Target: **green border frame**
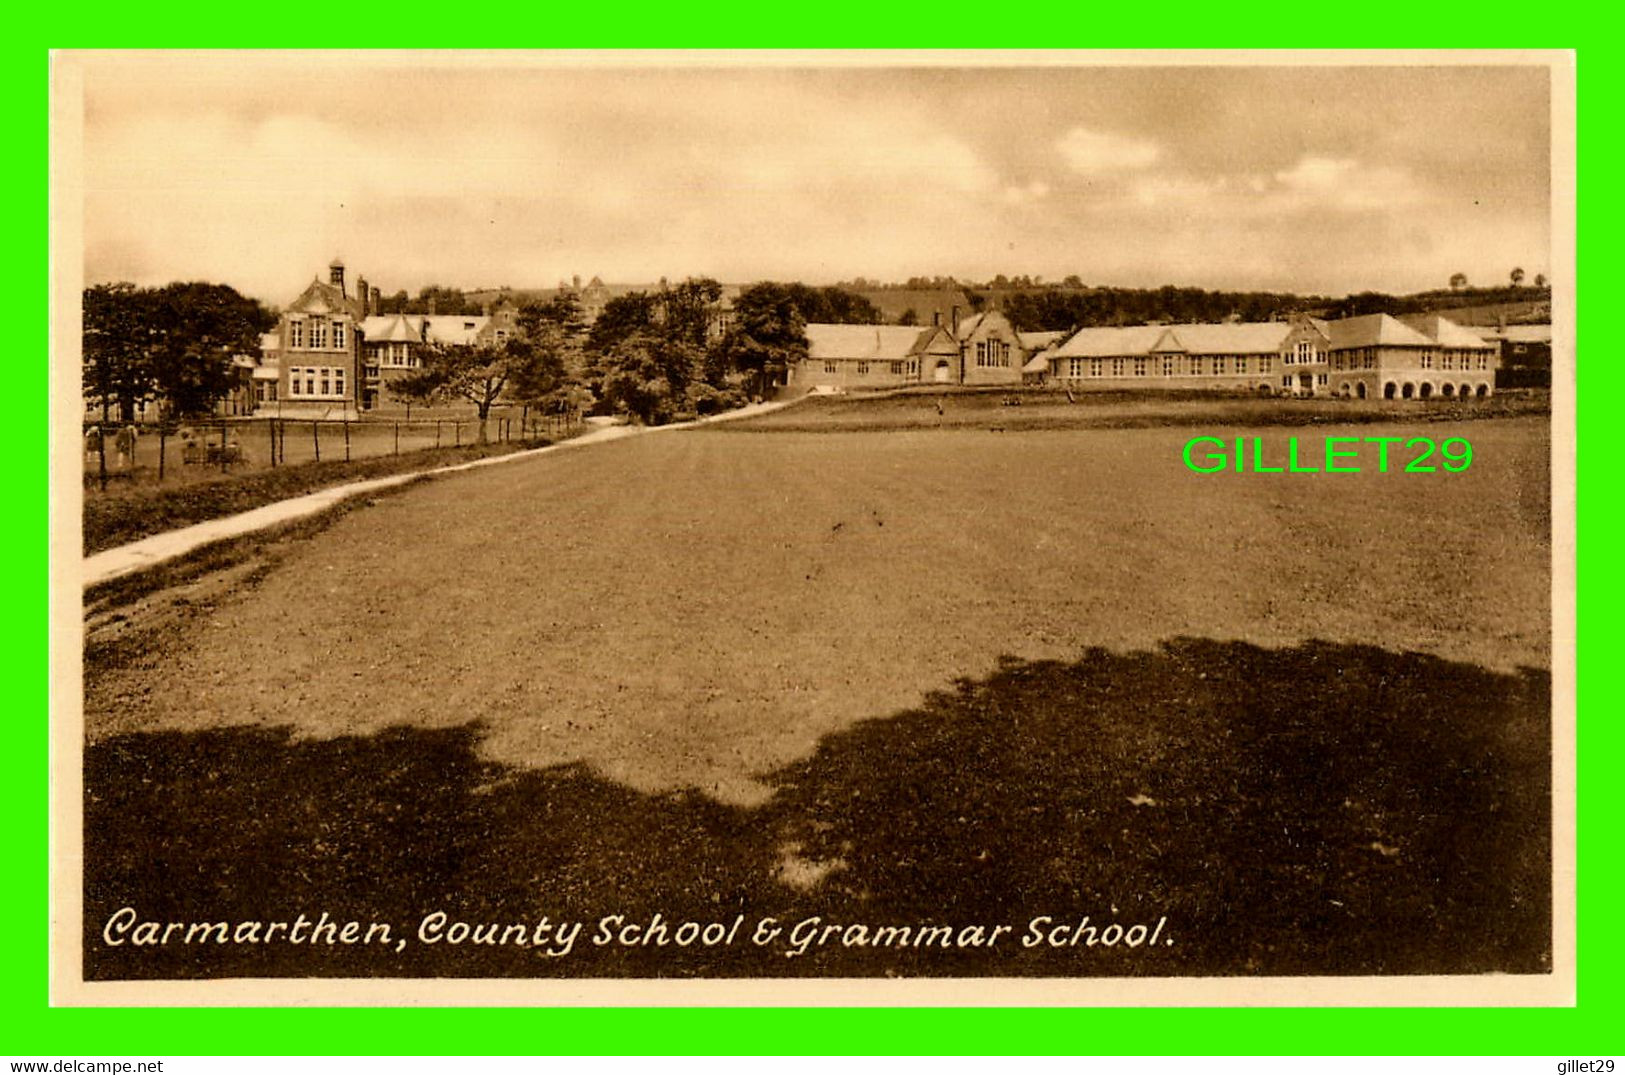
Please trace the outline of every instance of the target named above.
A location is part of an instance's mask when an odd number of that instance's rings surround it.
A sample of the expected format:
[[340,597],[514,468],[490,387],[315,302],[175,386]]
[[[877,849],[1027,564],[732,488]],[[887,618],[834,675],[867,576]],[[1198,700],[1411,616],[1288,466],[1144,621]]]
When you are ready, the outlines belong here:
[[[1621,568],[1609,545],[1618,511],[1604,490],[1593,490],[1582,518],[1599,551],[1585,559],[1590,614],[1583,614],[1584,713],[1579,766],[1579,1004],[1557,1009],[166,1009],[53,1009],[48,1002],[48,583],[44,573],[48,505],[46,379],[48,287],[39,269],[49,258],[48,201],[33,163],[48,155],[48,49],[55,47],[307,47],[313,42],[399,47],[1040,47],[1314,47],[1341,38],[1352,47],[1579,47],[1580,128],[1589,135],[1578,187],[1607,199],[1612,185],[1619,75],[1603,8],[1503,3],[1429,7],[1384,1],[1332,10],[1278,1],[1224,9],[1177,0],[1149,12],[1131,4],[1109,10],[1048,0],[1002,10],[970,5],[885,8],[843,0],[798,10],[736,1],[707,6],[583,5],[569,12],[507,2],[482,6],[472,19],[459,9],[409,2],[365,7],[371,25],[356,22],[342,3],[315,27],[311,9],[288,4],[204,4],[191,1],[164,7],[84,3],[44,13],[14,12],[3,72],[12,155],[12,289],[32,307],[10,358],[11,383],[28,403],[11,416],[25,462],[10,475],[22,524],[4,528],[5,667],[14,705],[1,791],[8,834],[0,892],[0,1051],[11,1056],[329,1054],[743,1053],[1298,1054],[1338,1053],[1605,1056],[1618,1044],[1620,928],[1614,908],[1623,857],[1616,850],[1619,679],[1609,660],[1618,631],[1602,615],[1620,589]],[[1617,212],[1606,200],[1589,217],[1588,241],[1579,246],[1591,297],[1603,296],[1616,253]],[[1581,413],[1581,427],[1600,450],[1605,413],[1600,404]],[[1603,456],[1592,475],[1614,467]]]

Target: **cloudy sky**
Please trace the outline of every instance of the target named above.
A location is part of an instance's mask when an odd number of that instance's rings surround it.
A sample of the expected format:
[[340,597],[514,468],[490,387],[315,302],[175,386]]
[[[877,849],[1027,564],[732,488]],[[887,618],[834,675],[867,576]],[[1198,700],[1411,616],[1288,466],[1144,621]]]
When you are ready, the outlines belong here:
[[223,281],[273,304],[288,301],[336,255],[387,292],[426,285],[546,287],[575,273],[623,283],[706,274],[731,282],[952,275],[980,281],[1001,272],[1132,286],[1171,284],[1331,293],[1440,287],[1458,270],[1477,283],[1503,282],[1512,266],[1549,274],[1550,126],[1547,70],[1537,66],[1085,66],[1032,57],[980,66],[963,56],[900,66],[771,67],[671,56],[658,68],[529,56],[250,55],[84,56],[83,229],[86,281]]

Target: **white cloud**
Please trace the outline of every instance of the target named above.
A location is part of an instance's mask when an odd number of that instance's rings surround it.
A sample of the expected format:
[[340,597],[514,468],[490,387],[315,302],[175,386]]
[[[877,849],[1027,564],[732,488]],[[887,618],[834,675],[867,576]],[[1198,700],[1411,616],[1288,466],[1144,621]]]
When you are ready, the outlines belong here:
[[1409,173],[1399,168],[1367,165],[1353,159],[1309,155],[1303,157],[1290,169],[1278,172],[1273,177],[1284,202],[1295,203],[1301,207],[1353,211],[1396,208],[1418,204],[1422,193]]
[[1097,174],[1110,172],[1139,170],[1155,164],[1162,156],[1161,147],[1154,142],[1075,126],[1057,141],[1056,147],[1073,170],[1083,174]]

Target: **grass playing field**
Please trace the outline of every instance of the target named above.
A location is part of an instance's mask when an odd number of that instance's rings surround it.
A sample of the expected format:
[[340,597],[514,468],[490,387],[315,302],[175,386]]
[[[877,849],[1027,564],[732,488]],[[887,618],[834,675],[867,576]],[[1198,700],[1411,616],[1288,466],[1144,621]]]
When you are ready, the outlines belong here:
[[[309,539],[264,543],[227,585],[205,578],[93,616],[87,646],[87,971],[104,976],[263,974],[1103,974],[1541,970],[1549,963],[1549,444],[1542,419],[1451,423],[1474,447],[1473,467],[1460,474],[1191,474],[1178,450],[1200,427],[1090,431],[907,429],[879,432],[680,431],[435,482],[354,510]],[[1021,927],[991,950],[816,947],[793,959],[769,948],[589,948],[552,960],[526,948],[407,945],[401,951],[173,948],[144,952],[98,944],[104,916],[124,904],[156,917],[262,918],[316,905],[411,932],[434,909],[484,922],[652,913],[705,921],[771,915],[870,923],[1166,920],[1178,943],[1153,950],[1021,947]],[[1411,435],[1414,425],[1314,429],[1314,435]]]

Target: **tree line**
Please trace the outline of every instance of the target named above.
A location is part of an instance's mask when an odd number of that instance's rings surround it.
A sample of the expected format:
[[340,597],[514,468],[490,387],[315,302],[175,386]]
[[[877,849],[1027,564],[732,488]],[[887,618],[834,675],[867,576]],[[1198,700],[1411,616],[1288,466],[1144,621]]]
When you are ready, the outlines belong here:
[[167,419],[205,413],[233,387],[232,357],[258,354],[260,334],[276,326],[277,314],[226,285],[189,281],[144,289],[129,283],[101,284],[84,289],[82,385],[86,399],[101,409],[104,421],[110,421],[116,411],[119,422],[133,422],[140,401],[157,397]]
[[398,398],[417,401],[462,400],[473,404],[480,419],[482,439],[488,410],[500,400],[557,409],[588,407],[623,412],[648,425],[717,412],[760,397],[789,364],[807,356],[806,324],[810,322],[870,324],[881,322],[879,311],[863,298],[838,288],[767,282],[744,288],[724,315],[722,284],[701,276],[655,290],[633,292],[610,299],[594,322],[587,326],[575,296],[567,292],[522,306],[515,320],[520,331],[502,342],[432,347],[419,370],[396,382],[391,389]]

